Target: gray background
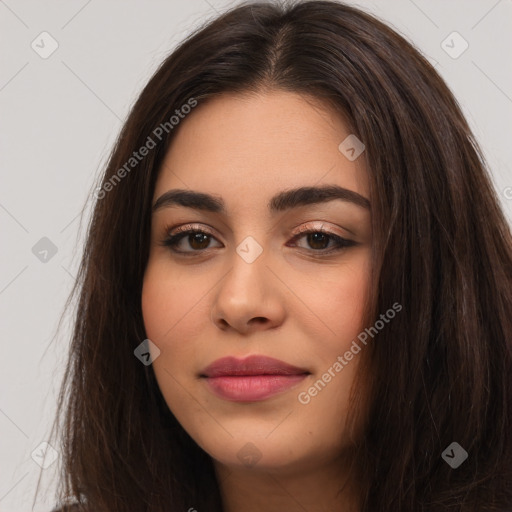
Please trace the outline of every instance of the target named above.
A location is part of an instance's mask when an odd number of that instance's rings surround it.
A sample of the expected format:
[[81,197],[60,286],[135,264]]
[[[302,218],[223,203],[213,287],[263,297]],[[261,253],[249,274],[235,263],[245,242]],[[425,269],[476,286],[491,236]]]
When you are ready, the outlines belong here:
[[[69,339],[71,320],[67,318],[57,334],[57,325],[75,276],[92,199],[92,188],[131,104],[158,64],[193,28],[239,2],[218,0],[155,1],[74,0],[70,1],[0,0],[0,132],[1,156],[0,221],[2,237],[0,288],[1,326],[0,395],[0,512],[31,511],[37,480],[42,472],[42,494],[32,510],[45,511],[51,510],[59,460],[43,471],[31,455],[48,437]],[[381,0],[352,2],[380,16],[414,44],[430,59],[455,93],[491,166],[495,186],[507,215],[512,220],[511,120],[512,106],[512,72],[509,59],[512,47],[512,0]],[[455,30],[470,44],[458,59],[447,54],[441,44]],[[38,36],[45,30],[58,44],[57,50],[45,60],[31,47],[33,41],[40,51],[51,49],[49,36]],[[461,41],[448,39],[452,53],[461,49]],[[48,241],[39,241],[46,236],[58,251],[44,253]],[[80,210],[86,205],[81,231]]]

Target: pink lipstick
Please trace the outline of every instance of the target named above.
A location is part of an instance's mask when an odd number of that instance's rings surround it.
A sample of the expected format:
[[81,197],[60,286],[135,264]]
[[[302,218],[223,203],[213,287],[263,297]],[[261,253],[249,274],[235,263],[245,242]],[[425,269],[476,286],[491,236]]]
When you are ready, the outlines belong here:
[[217,360],[202,371],[200,375],[205,381],[212,392],[221,398],[232,401],[245,402],[264,400],[274,395],[292,388],[311,373],[305,369],[293,366],[282,361],[264,356],[253,355],[243,359],[239,359],[232,357],[227,357]]

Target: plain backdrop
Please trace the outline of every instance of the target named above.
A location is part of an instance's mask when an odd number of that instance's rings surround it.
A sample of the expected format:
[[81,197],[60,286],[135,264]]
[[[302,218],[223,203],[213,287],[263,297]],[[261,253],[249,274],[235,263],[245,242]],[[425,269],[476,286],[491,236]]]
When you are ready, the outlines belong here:
[[[56,337],[57,325],[76,274],[90,208],[86,207],[80,231],[80,210],[91,201],[91,192],[130,106],[159,63],[191,30],[240,2],[220,0],[66,0],[0,0],[0,162],[1,176],[0,203],[1,247],[0,300],[1,316],[0,397],[0,512],[48,511],[52,509],[60,455],[47,448],[50,458],[55,455],[55,462],[43,470],[37,462],[44,448],[56,410],[55,404],[70,338],[70,321],[66,321]],[[361,0],[353,3],[379,16],[417,46],[428,57],[456,95],[491,166],[494,183],[509,220],[512,220],[511,118],[512,110],[512,71],[509,58],[512,48],[512,0]],[[33,507],[36,484],[42,473],[41,496]]]

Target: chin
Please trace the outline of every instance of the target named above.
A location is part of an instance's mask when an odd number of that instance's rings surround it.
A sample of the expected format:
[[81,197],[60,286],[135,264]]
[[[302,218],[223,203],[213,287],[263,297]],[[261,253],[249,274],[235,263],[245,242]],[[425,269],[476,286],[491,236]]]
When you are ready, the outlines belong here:
[[313,457],[308,455],[308,451],[303,442],[292,443],[294,437],[287,434],[268,438],[264,438],[268,433],[259,436],[248,433],[245,435],[235,436],[228,441],[221,444],[214,442],[207,442],[203,444],[203,449],[217,462],[227,467],[238,470],[245,469],[252,471],[270,471],[275,470],[282,474],[292,470],[298,470],[302,465],[306,466],[311,463]]

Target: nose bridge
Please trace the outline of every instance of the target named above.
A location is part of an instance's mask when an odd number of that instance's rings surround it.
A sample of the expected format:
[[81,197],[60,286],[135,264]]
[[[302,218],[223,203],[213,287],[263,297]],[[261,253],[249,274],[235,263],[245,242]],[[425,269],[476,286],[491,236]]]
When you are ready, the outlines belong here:
[[267,254],[262,245],[257,242],[251,235],[242,240],[236,247],[231,259],[231,269],[223,283],[223,288],[227,289],[230,296],[238,300],[248,302],[251,297],[254,300],[258,300],[258,296],[262,294],[269,276],[269,272],[266,267],[268,259]]
[[268,251],[252,236],[247,236],[236,247],[230,259],[231,268],[220,284],[213,305],[212,319],[225,325],[229,325],[240,331],[246,330],[252,319],[256,318],[260,321],[264,319],[272,325],[276,324],[283,313],[283,307],[279,298],[275,296],[278,292],[272,281],[272,274],[267,267],[270,260]]

